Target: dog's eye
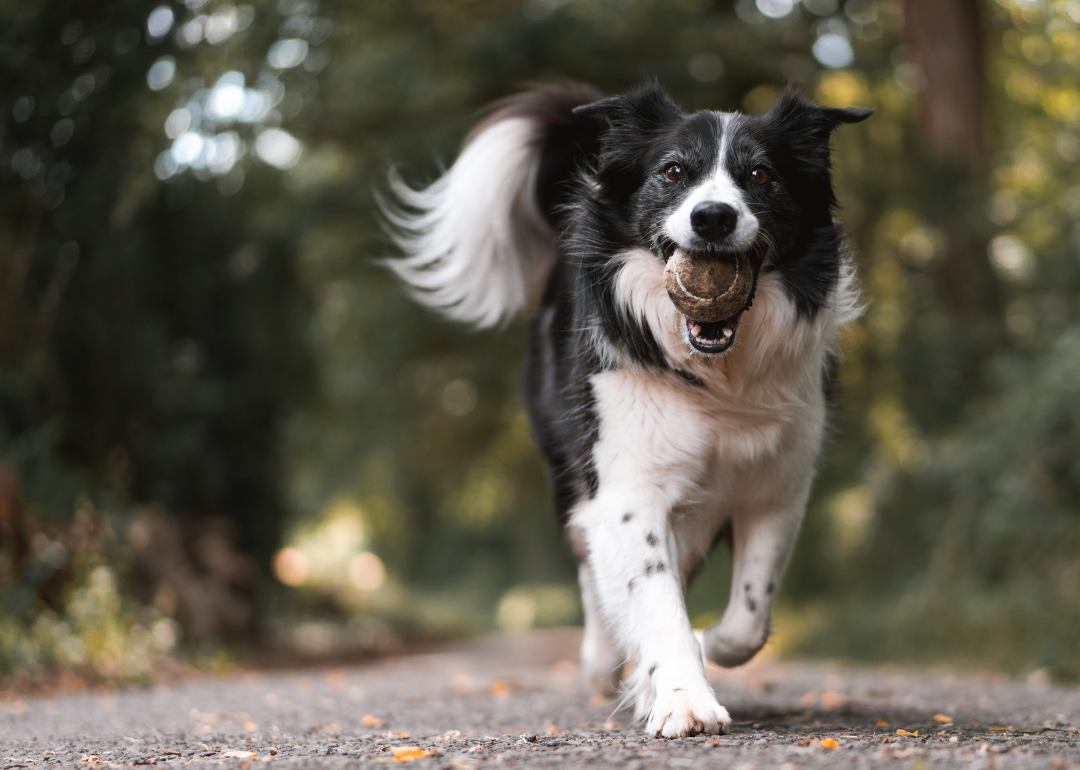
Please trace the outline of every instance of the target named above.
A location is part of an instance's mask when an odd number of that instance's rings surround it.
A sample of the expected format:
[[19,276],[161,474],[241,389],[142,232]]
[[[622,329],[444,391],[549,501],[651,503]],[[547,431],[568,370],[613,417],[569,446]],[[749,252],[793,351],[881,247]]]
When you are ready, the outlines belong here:
[[758,167],[753,170],[750,175],[751,181],[755,184],[760,186],[766,183],[769,177],[768,174],[764,168]]
[[672,163],[667,166],[665,170],[665,176],[670,181],[679,181],[685,176],[682,167],[676,163]]

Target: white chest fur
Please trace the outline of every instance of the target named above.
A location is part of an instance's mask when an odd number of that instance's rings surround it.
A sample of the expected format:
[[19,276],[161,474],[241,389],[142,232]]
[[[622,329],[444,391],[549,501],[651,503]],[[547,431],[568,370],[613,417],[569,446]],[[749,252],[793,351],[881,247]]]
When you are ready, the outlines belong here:
[[840,285],[814,319],[800,318],[775,272],[760,276],[754,304],[741,318],[734,348],[715,359],[695,352],[687,342],[684,320],[667,296],[663,283],[663,267],[648,250],[633,250],[622,254],[623,265],[616,288],[617,299],[632,317],[644,318],[670,365],[697,378],[702,386],[692,386],[676,377],[660,377],[626,368],[596,376],[592,381],[601,413],[616,421],[631,408],[661,410],[656,419],[657,430],[671,430],[673,444],[681,441],[693,446],[700,464],[713,458],[722,467],[738,466],[745,473],[747,464],[777,456],[808,430],[819,433],[824,409],[821,380],[825,356],[835,341],[838,328],[859,313],[850,269],[843,270]]

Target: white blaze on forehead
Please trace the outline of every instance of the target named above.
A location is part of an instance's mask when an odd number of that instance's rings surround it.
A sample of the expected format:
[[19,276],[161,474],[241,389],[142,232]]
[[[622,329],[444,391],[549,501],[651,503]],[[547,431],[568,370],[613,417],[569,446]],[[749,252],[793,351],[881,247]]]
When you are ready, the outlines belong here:
[[664,226],[665,234],[679,246],[687,249],[704,248],[708,245],[694,233],[691,223],[691,213],[698,204],[709,202],[730,204],[738,216],[737,225],[725,246],[731,249],[739,250],[748,247],[757,235],[759,224],[743,198],[743,192],[736,184],[727,167],[727,157],[730,144],[728,138],[736,122],[730,114],[723,114],[721,118],[716,165],[689,193],[680,205],[667,219]]

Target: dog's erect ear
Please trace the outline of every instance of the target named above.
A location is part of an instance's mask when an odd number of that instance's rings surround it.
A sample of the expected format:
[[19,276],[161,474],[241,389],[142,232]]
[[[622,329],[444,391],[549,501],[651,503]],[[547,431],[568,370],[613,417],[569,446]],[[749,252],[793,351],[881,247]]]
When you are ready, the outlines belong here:
[[574,114],[580,116],[605,118],[611,125],[601,138],[601,148],[596,178],[602,191],[601,197],[613,202],[625,202],[640,185],[646,173],[644,166],[651,145],[670,130],[682,118],[682,112],[659,85],[652,83],[627,94],[602,100],[576,108]]
[[633,136],[643,137],[655,133],[668,127],[683,114],[659,85],[652,83],[622,96],[611,97],[573,109],[575,115],[604,117],[611,123],[612,129],[621,133],[625,132]]
[[824,226],[831,222],[832,211],[836,203],[831,181],[830,137],[833,130],[843,123],[857,123],[869,117],[873,111],[865,109],[823,107],[805,98],[790,86],[769,111],[758,119],[769,140],[771,157],[786,178],[789,190],[811,220]]
[[780,135],[827,144],[831,132],[841,124],[862,122],[873,113],[873,109],[845,108],[835,108],[819,105],[803,97],[796,89],[789,85],[782,96],[763,117],[763,121]]

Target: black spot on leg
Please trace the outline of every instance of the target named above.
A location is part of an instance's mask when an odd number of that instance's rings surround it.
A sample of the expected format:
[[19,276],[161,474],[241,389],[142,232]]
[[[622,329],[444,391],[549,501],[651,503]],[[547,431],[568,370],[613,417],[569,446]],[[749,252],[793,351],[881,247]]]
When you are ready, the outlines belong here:
[[657,667],[656,663],[650,667],[648,671],[648,674],[651,678],[655,672],[657,668]]
[[622,522],[627,523],[631,521],[634,515],[632,512],[626,512],[622,517]]
[[766,588],[766,595],[770,595],[774,592],[775,588],[774,582],[770,581]]
[[675,692],[679,692],[683,690],[683,688],[675,688],[671,691]]
[[748,594],[751,590],[751,583],[746,583],[744,586],[744,589]]
[[756,601],[752,597],[748,596],[746,598],[746,605],[750,612],[756,612]]
[[655,547],[658,543],[658,538],[651,532],[646,535],[646,542],[651,546]]
[[661,562],[646,562],[643,569],[643,574],[646,576],[651,576],[654,574],[658,574],[663,573],[666,569],[666,565]]

